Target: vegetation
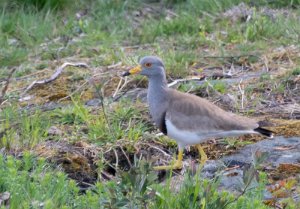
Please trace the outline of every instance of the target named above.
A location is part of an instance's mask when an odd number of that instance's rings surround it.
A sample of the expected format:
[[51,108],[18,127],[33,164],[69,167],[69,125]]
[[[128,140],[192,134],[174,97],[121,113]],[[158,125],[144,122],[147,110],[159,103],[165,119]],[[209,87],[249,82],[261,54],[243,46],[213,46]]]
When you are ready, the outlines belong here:
[[[210,179],[201,178],[200,171],[195,172],[188,170],[182,177],[180,187],[174,188],[173,172],[167,173],[163,184],[161,177],[151,169],[154,160],[148,155],[166,156],[167,150],[175,150],[175,145],[167,139],[158,136],[147,114],[147,108],[138,100],[133,102],[130,98],[121,98],[134,87],[145,87],[145,80],[139,77],[132,80],[122,89],[122,79],[115,80],[118,74],[136,63],[139,57],[154,53],[164,59],[169,81],[194,76],[199,80],[179,84],[178,90],[186,92],[191,92],[218,102],[232,111],[255,114],[257,108],[268,107],[265,103],[267,99],[297,98],[297,84],[299,77],[299,52],[300,30],[299,17],[300,0],[251,1],[247,0],[166,0],[157,1],[143,0],[91,0],[87,1],[53,0],[2,0],[0,4],[0,81],[1,85],[0,106],[0,208],[187,208],[267,208],[280,205],[286,208],[296,208],[296,203],[292,198],[265,200],[264,194],[271,177],[260,168],[262,156],[254,156],[254,162],[244,173],[241,187],[237,193],[222,190],[220,180],[221,173]],[[53,85],[38,86],[26,94],[25,89],[34,81],[49,77],[60,63],[71,60],[87,62],[91,68],[87,70],[71,68],[63,72]],[[217,70],[230,77],[241,72],[264,72],[255,75],[256,80],[242,85],[243,78],[236,83],[225,83],[219,75],[211,74],[211,69]],[[220,143],[225,154],[257,140],[247,141],[226,138]],[[67,166],[86,175],[92,173],[96,179],[83,187],[80,178],[72,178]],[[283,187],[285,194],[300,189],[291,179]],[[221,95],[227,95],[235,99],[234,104],[222,100]],[[47,143],[67,144],[65,148],[47,147]],[[99,103],[97,107],[84,105],[95,98]],[[3,198],[4,191],[10,194],[8,199]],[[281,68],[288,69],[282,73],[278,72]],[[98,81],[100,85],[89,85]],[[7,79],[12,71],[12,79]]]
[[268,208],[260,201],[262,193],[262,184],[235,202],[234,196],[225,191],[218,193],[217,182],[200,179],[196,176],[186,175],[182,188],[178,194],[172,192],[170,185],[166,186],[162,186],[155,183],[157,176],[151,169],[148,164],[142,161],[138,162],[129,172],[125,172],[121,175],[118,183],[112,181],[103,183],[98,182],[83,194],[81,193],[74,180],[69,180],[65,174],[45,162],[45,159],[39,158],[37,159],[28,152],[24,152],[22,159],[17,160],[11,156],[6,156],[0,155],[1,172],[0,173],[1,179],[0,183],[1,187],[1,191],[10,191],[11,197],[9,203],[10,208],[110,208],[183,208],[199,208],[199,206],[206,208],[224,208],[229,204],[234,208],[250,208],[254,206],[261,208]]

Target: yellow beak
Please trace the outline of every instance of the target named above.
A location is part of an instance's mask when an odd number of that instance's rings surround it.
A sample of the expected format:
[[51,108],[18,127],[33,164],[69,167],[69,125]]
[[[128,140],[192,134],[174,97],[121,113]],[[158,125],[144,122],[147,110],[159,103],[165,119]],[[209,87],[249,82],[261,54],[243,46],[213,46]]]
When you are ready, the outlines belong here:
[[136,74],[140,73],[142,69],[141,65],[139,65],[131,69],[127,72],[124,73],[123,76],[128,76],[129,75]]

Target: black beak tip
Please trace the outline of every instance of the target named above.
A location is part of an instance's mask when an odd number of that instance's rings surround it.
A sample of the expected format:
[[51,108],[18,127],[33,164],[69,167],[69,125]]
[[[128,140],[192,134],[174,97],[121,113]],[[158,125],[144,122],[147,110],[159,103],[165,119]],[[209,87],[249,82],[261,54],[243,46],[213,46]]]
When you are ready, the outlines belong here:
[[122,74],[122,77],[125,77],[130,75],[129,71],[125,72]]

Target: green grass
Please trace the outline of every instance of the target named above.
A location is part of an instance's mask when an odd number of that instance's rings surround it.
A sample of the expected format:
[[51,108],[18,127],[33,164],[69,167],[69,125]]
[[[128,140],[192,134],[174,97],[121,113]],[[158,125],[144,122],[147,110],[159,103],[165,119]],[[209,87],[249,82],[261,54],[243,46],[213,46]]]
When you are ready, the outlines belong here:
[[227,207],[236,208],[267,208],[261,201],[263,184],[254,189],[249,190],[246,194],[235,201],[233,195],[224,191],[219,193],[217,179],[213,180],[203,180],[197,176],[185,175],[182,187],[179,193],[174,192],[168,182],[165,187],[156,183],[157,175],[152,171],[148,164],[143,161],[136,161],[134,166],[129,172],[122,172],[118,183],[115,181],[99,182],[82,194],[75,181],[69,180],[65,174],[57,169],[46,163],[44,159],[34,157],[31,153],[25,152],[20,160],[10,156],[0,155],[0,192],[9,192],[11,196],[9,202],[10,208],[39,208],[42,206],[45,208],[131,208],[135,207],[140,208],[192,208],[199,208],[199,206],[204,209],[223,208]]
[[[29,56],[37,56],[44,60],[54,60],[70,56],[89,57],[94,65],[108,65],[121,60],[126,63],[126,59],[119,47],[123,45],[132,45],[156,42],[169,44],[155,44],[152,53],[161,55],[165,62],[170,74],[175,77],[186,76],[189,65],[200,60],[202,55],[199,50],[206,47],[219,50],[221,55],[227,52],[226,45],[234,43],[238,52],[240,47],[264,50],[266,38],[273,45],[298,43],[300,30],[297,18],[292,16],[289,18],[279,17],[274,20],[256,13],[248,22],[241,22],[233,25],[230,20],[217,18],[219,14],[240,2],[239,0],[213,1],[198,1],[192,0],[175,3],[165,2],[162,7],[172,5],[177,16],[169,20],[165,18],[167,14],[163,12],[153,15],[138,18],[139,22],[136,27],[132,14],[136,9],[143,7],[139,1],[109,1],[101,0],[90,2],[90,6],[85,5],[88,11],[87,15],[83,16],[78,19],[75,18],[76,9],[67,7],[69,12],[46,10],[29,12],[22,7],[16,11],[3,7],[0,18],[0,42],[3,47],[0,51],[0,60],[1,66],[11,67],[27,61]],[[80,33],[86,35],[73,44],[68,41],[79,37]],[[48,42],[49,42],[42,51],[39,45]],[[149,49],[147,53],[137,50],[137,53],[150,54]],[[48,41],[56,38],[61,38],[55,42]],[[215,18],[205,15],[210,13]],[[116,49],[109,51],[112,46]],[[221,31],[227,32],[225,36]]]
[[[115,1],[111,2],[101,1],[93,4],[94,8],[91,12],[91,17],[84,17],[78,21],[74,19],[69,19],[63,26],[60,19],[64,16],[60,16],[53,12],[43,13],[42,12],[28,13],[23,10],[13,13],[4,8],[2,12],[2,17],[0,21],[1,30],[4,35],[1,41],[6,48],[14,48],[7,45],[7,39],[12,38],[17,40],[19,45],[31,48],[47,40],[64,35],[71,38],[78,35],[78,33],[83,32],[87,35],[83,40],[88,41],[90,46],[96,42],[101,43],[105,40],[106,44],[121,44],[120,40],[125,38],[130,40],[134,43],[147,43],[159,39],[166,39],[175,38],[184,44],[188,44],[192,43],[192,46],[185,46],[184,48],[196,47],[209,42],[204,34],[214,32],[216,27],[220,30],[229,29],[229,36],[222,42],[251,41],[258,40],[262,38],[276,38],[296,34],[293,30],[299,30],[297,24],[287,23],[283,22],[285,18],[280,18],[277,21],[273,22],[266,17],[254,16],[250,23],[237,25],[241,27],[232,27],[229,21],[222,21],[216,25],[208,17],[202,17],[201,13],[192,12],[196,7],[198,11],[204,11],[214,13],[214,7],[219,12],[239,2],[237,1],[227,1],[219,4],[217,1],[200,2],[199,8],[197,3],[193,1],[183,4],[190,6],[185,10],[178,6],[178,16],[171,20],[144,18],[141,24],[137,29],[133,29],[132,23],[130,21],[130,12],[135,7],[140,5],[134,1],[127,1],[123,2]],[[14,60],[16,64],[26,59],[26,52],[23,51],[24,47],[17,47],[18,54],[7,50],[3,54],[3,61],[9,56]],[[290,29],[290,33],[286,33],[286,26],[294,25]],[[4,63],[5,65],[10,66],[15,63]],[[105,8],[109,8],[107,12],[103,12]],[[74,52],[71,49],[67,54]],[[100,7],[102,11],[96,10]],[[298,21],[288,19],[287,21]],[[14,22],[18,22],[16,27]]]
[[42,112],[37,111],[31,115],[28,113],[17,110],[16,107],[10,107],[3,109],[0,115],[1,120],[4,120],[5,122],[1,124],[1,133],[3,134],[0,140],[0,148],[6,148],[7,150],[12,149],[25,149],[31,148],[40,142],[45,140],[47,135],[47,130],[50,124],[49,121],[49,116],[41,113]]
[[147,121],[143,118],[143,111],[136,108],[132,102],[124,100],[119,102],[111,111],[106,105],[103,113],[103,109],[99,110],[96,114],[93,112],[79,101],[74,98],[72,106],[63,108],[58,110],[54,110],[51,114],[53,123],[65,125],[72,125],[78,128],[74,128],[79,131],[78,135],[82,136],[80,128],[82,126],[86,127],[87,131],[87,137],[91,142],[99,144],[104,144],[108,142],[114,142],[120,139],[125,139],[131,141],[136,141],[142,137],[143,133],[149,129],[149,125]]
[[[160,56],[164,61],[169,79],[185,77],[190,74],[191,65],[198,64],[202,67],[221,66],[234,63],[240,65],[239,60],[221,57],[253,54],[259,56],[282,46],[298,45],[300,40],[299,9],[299,0],[252,1],[230,0],[163,0],[160,4],[134,0],[115,0],[79,1],[75,4],[67,0],[29,0],[23,1],[1,1],[0,18],[0,78],[2,82],[12,67],[19,67],[12,78],[18,78],[52,66],[67,59],[84,59],[97,70],[121,61],[123,68],[135,65],[140,57],[151,54]],[[20,159],[0,154],[0,193],[7,191],[11,193],[10,208],[133,208],[133,206],[153,208],[220,208],[257,208],[268,208],[262,202],[262,193],[265,186],[263,181],[234,202],[234,195],[224,192],[220,192],[218,179],[206,180],[187,174],[179,192],[174,192],[168,180],[166,186],[157,183],[157,176],[149,169],[149,165],[142,162],[135,162],[136,166],[128,172],[117,171],[116,181],[98,182],[83,194],[79,192],[80,188],[61,171],[52,167],[42,159],[37,158],[25,151]],[[69,105],[49,112],[20,110],[16,100],[19,96],[16,92],[6,95],[7,103],[0,107],[0,147],[7,151],[31,149],[49,138],[47,131],[52,125],[67,129],[63,137],[51,137],[52,141],[67,137],[70,142],[78,140],[85,140],[98,146],[115,143],[120,140],[135,142],[144,137],[146,132],[152,131],[153,127],[144,110],[139,104],[124,100],[112,105],[110,100],[104,99],[104,108],[95,109],[87,107],[75,97]],[[281,94],[294,87],[293,79],[300,74],[298,66],[280,81],[267,73],[262,74],[257,84],[246,86],[245,93],[252,106],[259,104],[265,88],[269,88],[273,92]],[[193,83],[181,84],[179,90],[206,96],[211,93],[227,94],[228,86],[222,81],[209,81],[200,86]],[[255,6],[255,13],[249,21],[239,20],[234,23],[229,19],[222,16],[222,12],[242,2]],[[290,16],[279,16],[273,19],[259,12],[261,6],[289,9]],[[248,62],[254,65],[261,60],[255,56],[247,56]],[[227,139],[227,146],[239,146],[238,142]],[[250,98],[254,91],[260,93],[255,98]],[[204,56],[222,56],[208,59]],[[173,11],[173,16],[168,13],[166,9]],[[84,79],[85,75],[81,75],[76,79]],[[160,139],[163,144],[172,145]],[[298,60],[292,60],[298,65]]]

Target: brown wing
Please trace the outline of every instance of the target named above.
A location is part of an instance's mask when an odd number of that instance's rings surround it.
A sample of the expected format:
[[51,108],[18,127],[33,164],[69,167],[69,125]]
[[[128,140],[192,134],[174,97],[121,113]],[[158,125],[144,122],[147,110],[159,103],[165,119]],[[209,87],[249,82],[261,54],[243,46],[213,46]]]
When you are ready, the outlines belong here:
[[251,119],[233,114],[225,111],[213,104],[206,100],[196,96],[189,94],[182,93],[174,90],[170,89],[168,101],[168,109],[166,117],[178,128],[194,131],[205,132],[209,130],[222,130],[226,131],[233,130],[251,130],[258,127],[257,123]]

